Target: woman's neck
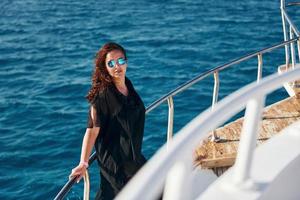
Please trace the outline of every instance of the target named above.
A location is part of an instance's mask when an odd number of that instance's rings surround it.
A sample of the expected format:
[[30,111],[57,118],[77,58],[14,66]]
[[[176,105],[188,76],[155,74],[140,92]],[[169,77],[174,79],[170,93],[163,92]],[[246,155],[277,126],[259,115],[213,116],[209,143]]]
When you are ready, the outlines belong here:
[[114,83],[117,88],[125,88],[126,86],[125,81],[125,77],[121,77],[117,79],[114,79],[113,81]]
[[123,94],[124,96],[128,96],[128,89],[125,83],[125,76],[123,79],[119,79],[115,80],[114,78],[114,82],[115,86],[119,92]]

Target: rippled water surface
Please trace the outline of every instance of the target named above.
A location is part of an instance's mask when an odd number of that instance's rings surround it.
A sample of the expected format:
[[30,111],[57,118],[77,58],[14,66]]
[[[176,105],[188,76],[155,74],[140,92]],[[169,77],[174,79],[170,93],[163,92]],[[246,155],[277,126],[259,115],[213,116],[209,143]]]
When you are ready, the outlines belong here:
[[[240,56],[281,41],[283,37],[279,5],[279,1],[268,0],[264,1],[256,0],[247,1],[227,0],[202,1],[184,0],[98,1],[74,1],[2,0],[0,4],[0,131],[0,160],[1,164],[0,177],[0,199],[53,199],[57,193],[67,180],[70,171],[79,161],[82,138],[85,131],[88,105],[84,97],[89,89],[94,57],[97,50],[107,41],[115,41],[121,44],[128,50],[129,64],[127,76],[131,79],[144,102],[146,106],[174,88],[203,72]],[[174,98],[175,106],[174,128],[176,132],[196,115],[210,106],[213,83],[211,76]],[[166,142],[167,105],[165,104],[147,115],[143,148],[144,155],[149,158]],[[243,64],[237,65],[220,73],[220,99],[256,78],[257,59],[253,59]],[[264,55],[263,76],[274,73],[278,65],[284,63],[283,49]],[[99,186],[98,166],[94,163],[91,168],[91,197],[93,198]],[[78,183],[70,193],[68,199],[82,199],[83,183]],[[268,98],[268,104],[286,96],[285,91],[281,90]],[[297,12],[292,10],[292,17],[297,16]]]

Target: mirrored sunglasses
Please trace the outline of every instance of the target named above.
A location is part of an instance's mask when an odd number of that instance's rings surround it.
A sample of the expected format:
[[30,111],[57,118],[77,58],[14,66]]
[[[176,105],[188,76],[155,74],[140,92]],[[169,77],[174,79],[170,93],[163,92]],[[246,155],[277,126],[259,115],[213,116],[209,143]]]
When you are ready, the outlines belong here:
[[[126,64],[126,60],[123,58],[118,58],[117,61],[118,65],[125,65]],[[114,60],[109,60],[111,61],[107,61],[109,62],[107,63],[110,68],[112,68],[116,66],[116,61]]]

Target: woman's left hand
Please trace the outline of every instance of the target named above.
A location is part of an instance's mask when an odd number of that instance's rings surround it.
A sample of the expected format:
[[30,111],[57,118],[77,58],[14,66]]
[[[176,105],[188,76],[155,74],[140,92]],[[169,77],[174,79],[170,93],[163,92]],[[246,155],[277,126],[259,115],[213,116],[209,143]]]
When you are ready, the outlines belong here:
[[71,174],[69,176],[69,180],[73,178],[73,177],[77,177],[76,180],[77,183],[79,183],[79,182],[84,175],[86,171],[87,167],[85,165],[81,164],[80,163],[77,167],[73,168]]

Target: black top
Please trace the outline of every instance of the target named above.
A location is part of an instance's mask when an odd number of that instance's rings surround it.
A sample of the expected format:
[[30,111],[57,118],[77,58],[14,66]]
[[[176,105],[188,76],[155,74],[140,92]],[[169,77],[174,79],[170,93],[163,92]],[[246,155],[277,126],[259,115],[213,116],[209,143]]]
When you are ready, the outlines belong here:
[[[146,161],[141,152],[145,118],[145,108],[141,99],[135,90],[130,80],[126,76],[125,83],[128,89],[128,96],[125,96],[112,84],[102,91],[97,94],[91,103],[91,105],[95,108],[96,112],[92,121],[90,109],[89,113],[87,127],[89,128],[96,127],[100,127],[100,132],[96,140],[95,145],[98,163],[101,169],[101,172],[105,175],[107,179],[113,179],[122,177],[126,180],[134,175],[136,172]],[[114,180],[113,182],[123,182],[125,180]],[[124,185],[120,183],[116,185]]]

